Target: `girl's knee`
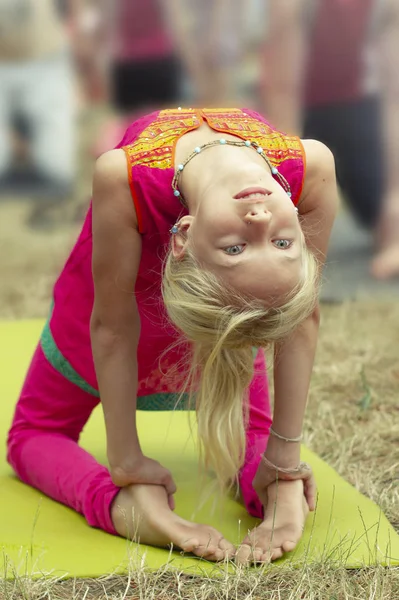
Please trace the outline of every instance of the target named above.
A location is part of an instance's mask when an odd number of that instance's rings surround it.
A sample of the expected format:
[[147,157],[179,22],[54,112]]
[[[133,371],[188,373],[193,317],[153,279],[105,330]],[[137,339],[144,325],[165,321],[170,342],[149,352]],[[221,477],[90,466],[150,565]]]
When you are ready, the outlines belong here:
[[35,431],[24,428],[22,429],[13,424],[8,433],[6,448],[7,452],[6,457],[7,461],[17,474],[17,475],[21,477],[21,457],[24,446],[28,440],[35,436]]

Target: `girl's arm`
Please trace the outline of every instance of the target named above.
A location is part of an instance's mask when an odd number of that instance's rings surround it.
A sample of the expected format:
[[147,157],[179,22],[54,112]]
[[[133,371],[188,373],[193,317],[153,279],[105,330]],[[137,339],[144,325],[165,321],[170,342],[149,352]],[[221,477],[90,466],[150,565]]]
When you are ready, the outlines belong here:
[[[295,438],[301,434],[317,342],[319,323],[319,306],[314,312],[287,340],[276,345],[274,365],[274,405],[273,428],[279,434],[287,438]],[[298,207],[304,223],[303,228],[308,246],[316,255],[320,263],[320,271],[324,263],[331,231],[338,205],[338,194],[336,182],[334,160],[331,152],[320,142],[309,140],[304,142],[307,161],[307,172],[303,194]],[[287,442],[271,435],[264,455],[268,460],[279,467],[291,469],[296,468],[300,460],[300,443]],[[257,488],[260,484],[262,477],[258,476]]]
[[[275,395],[274,406],[273,429],[285,437],[292,438],[301,434],[304,415],[316,349],[319,325],[319,305],[312,314],[287,340],[275,345],[274,372],[274,387]],[[307,244],[317,257],[321,269],[325,261],[331,231],[338,205],[338,195],[333,154],[321,143],[310,140],[304,142],[307,162],[307,172],[303,194],[298,206],[303,223],[303,227]],[[284,467],[298,466],[300,444],[282,442],[272,435],[266,456],[271,460],[275,458],[279,460],[278,465]]]
[[126,162],[122,151],[113,151],[104,155],[97,161],[93,181],[93,260],[92,264],[95,298],[91,322],[91,335],[94,359],[107,428],[108,452],[110,463],[119,462],[124,453],[131,456],[140,452],[136,429],[135,409],[137,388],[137,364],[136,355],[140,329],[140,322],[134,294],[135,283],[141,255],[141,240],[137,228],[134,208],[126,181]]
[[136,426],[136,398],[138,382],[137,365],[137,350],[140,332],[140,320],[135,297],[135,284],[141,256],[141,238],[137,228],[137,219],[128,184],[125,158],[123,150],[114,150],[101,156],[96,163],[93,185],[93,260],[92,265],[95,295],[94,305],[90,325],[93,355],[106,425],[108,459],[114,484],[122,486],[131,483],[148,483],[164,485],[169,494],[174,494],[175,487],[169,472],[154,461],[143,456],[139,443]]

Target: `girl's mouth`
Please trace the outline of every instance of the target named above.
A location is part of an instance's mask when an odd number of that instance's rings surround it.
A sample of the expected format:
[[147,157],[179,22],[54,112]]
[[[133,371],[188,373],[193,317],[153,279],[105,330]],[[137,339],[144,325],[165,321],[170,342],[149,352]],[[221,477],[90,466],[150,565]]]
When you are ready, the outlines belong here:
[[258,200],[258,199],[262,200],[266,196],[270,194],[270,192],[264,188],[260,187],[248,187],[238,193],[234,197],[234,199],[239,200]]

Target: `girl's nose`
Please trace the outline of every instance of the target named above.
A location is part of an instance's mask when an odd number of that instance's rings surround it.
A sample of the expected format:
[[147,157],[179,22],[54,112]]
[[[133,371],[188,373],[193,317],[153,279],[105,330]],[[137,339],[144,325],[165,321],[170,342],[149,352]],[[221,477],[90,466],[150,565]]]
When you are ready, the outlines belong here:
[[248,211],[244,218],[244,219],[247,224],[256,223],[261,223],[265,224],[270,222],[272,215],[270,211],[263,207],[255,207]]

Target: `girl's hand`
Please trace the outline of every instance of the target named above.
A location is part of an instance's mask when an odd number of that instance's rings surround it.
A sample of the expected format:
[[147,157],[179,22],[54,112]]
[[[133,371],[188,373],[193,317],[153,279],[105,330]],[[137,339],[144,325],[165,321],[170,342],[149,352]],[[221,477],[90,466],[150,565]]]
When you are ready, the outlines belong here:
[[[307,463],[300,463],[300,470],[294,474],[289,474],[279,471],[278,474],[278,479],[284,481],[292,481],[302,479],[304,483],[304,493],[310,511],[314,511],[316,504],[316,493],[317,489],[315,480],[311,466]],[[268,489],[269,485],[275,482],[277,478],[276,474],[276,470],[268,466],[261,460],[256,474],[252,484],[263,506],[267,506],[268,498]]]
[[125,487],[132,484],[142,484],[159,485],[165,487],[168,497],[168,502],[171,510],[174,510],[175,504],[173,495],[176,491],[176,485],[169,470],[165,468],[157,461],[140,454],[138,457],[122,465],[115,466],[111,466],[110,471],[112,480],[115,485],[119,487]]

